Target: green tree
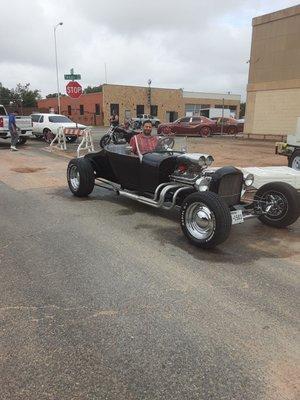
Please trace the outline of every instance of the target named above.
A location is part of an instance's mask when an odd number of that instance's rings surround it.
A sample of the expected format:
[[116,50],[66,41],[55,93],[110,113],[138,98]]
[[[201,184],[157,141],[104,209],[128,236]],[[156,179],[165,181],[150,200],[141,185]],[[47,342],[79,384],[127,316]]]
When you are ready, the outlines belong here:
[[84,93],[86,94],[89,93],[102,92],[102,85],[98,85],[100,86],[88,86],[84,89]]
[[57,97],[57,93],[51,93],[47,95],[46,94],[46,98],[56,98]]
[[240,107],[239,118],[244,118],[246,110],[246,102],[242,102],[241,104],[240,102]]
[[33,90],[30,89],[30,83],[27,83],[24,85],[20,84],[17,84],[16,88],[11,90],[12,96],[12,100],[17,104],[23,103],[21,104],[25,107],[36,107],[37,105],[37,101],[41,99],[40,90],[37,89]]
[[[46,94],[46,98],[56,98],[57,97],[57,93],[51,93],[47,95]],[[60,97],[63,97],[67,95],[64,94],[60,93]]]
[[12,101],[12,95],[10,89],[3,87],[2,83],[0,81],[0,104],[2,104],[6,106],[9,105],[9,102]]

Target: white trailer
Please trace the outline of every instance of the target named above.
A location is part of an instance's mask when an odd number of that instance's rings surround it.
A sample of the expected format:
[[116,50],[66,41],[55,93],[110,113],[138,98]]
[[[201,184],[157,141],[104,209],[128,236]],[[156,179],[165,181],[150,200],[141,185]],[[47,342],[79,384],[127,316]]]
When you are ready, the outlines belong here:
[[297,120],[296,129],[295,133],[287,136],[287,141],[285,142],[277,142],[276,144],[276,148],[275,153],[277,154],[286,156],[288,159],[288,166],[292,168],[300,171],[300,117],[298,117]]

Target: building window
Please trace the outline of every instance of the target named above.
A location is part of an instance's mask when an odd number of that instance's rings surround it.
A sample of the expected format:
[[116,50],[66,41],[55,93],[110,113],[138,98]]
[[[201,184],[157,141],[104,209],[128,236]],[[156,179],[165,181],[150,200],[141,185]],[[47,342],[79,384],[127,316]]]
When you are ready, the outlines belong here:
[[80,115],[84,115],[84,105],[80,105]]
[[114,115],[119,115],[119,104],[115,104],[111,103],[110,106],[110,115],[116,114]]
[[150,110],[150,114],[155,117],[157,117],[158,113],[158,106],[156,105],[151,105]]
[[136,108],[136,113],[137,115],[142,114],[144,114],[144,105],[137,105]]
[[203,115],[203,112],[200,110],[206,110],[210,108],[210,105],[208,104],[186,104],[185,107],[185,112],[187,116],[198,116]]
[[68,115],[71,115],[72,113],[71,105],[68,105]]
[[95,104],[95,113],[96,115],[100,115],[100,104]]
[[229,106],[229,109],[232,111],[236,111],[237,110],[237,106]]

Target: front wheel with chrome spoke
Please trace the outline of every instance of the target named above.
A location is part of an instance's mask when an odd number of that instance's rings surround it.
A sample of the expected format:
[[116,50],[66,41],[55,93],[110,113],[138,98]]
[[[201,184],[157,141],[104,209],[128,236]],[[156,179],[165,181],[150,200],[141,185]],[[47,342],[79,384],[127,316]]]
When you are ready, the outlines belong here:
[[181,207],[181,227],[184,234],[191,243],[199,247],[206,248],[212,248],[223,242],[228,238],[231,228],[232,221],[230,211],[226,203],[216,194],[212,192],[204,192],[202,193],[194,193],[187,196],[184,200]]

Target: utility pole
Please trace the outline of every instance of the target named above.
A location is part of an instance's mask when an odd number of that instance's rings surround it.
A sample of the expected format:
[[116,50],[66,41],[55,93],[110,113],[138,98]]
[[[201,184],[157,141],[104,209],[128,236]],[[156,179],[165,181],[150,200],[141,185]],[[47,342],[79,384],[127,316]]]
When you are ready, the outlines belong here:
[[152,81],[150,78],[148,81],[148,91],[147,95],[149,108],[149,114],[151,114],[151,85]]
[[104,63],[105,73],[105,81],[107,85],[107,68],[106,63]]
[[57,53],[57,47],[56,34],[56,30],[58,26],[62,26],[63,24],[63,22],[61,22],[54,26],[54,35],[55,53],[56,73],[57,87],[57,93],[58,111],[59,115],[61,111],[60,102],[60,97],[59,80],[58,66]]

